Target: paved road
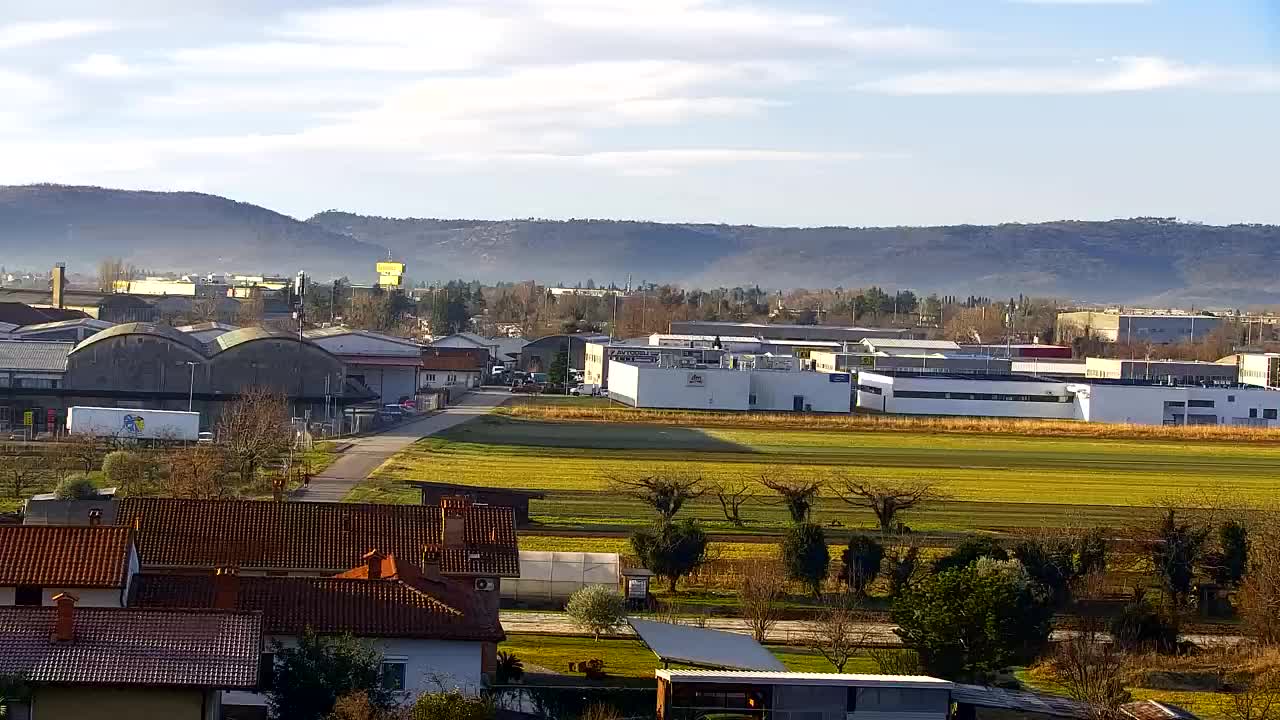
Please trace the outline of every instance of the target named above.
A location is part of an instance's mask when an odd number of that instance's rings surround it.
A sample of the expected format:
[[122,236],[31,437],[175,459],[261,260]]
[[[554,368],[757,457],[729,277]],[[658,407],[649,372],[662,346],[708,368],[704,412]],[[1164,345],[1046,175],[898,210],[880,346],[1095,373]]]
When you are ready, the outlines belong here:
[[[579,634],[583,632],[566,614],[557,612],[502,611],[499,617],[504,630],[509,633],[554,634]],[[771,643],[797,645],[812,637],[813,622],[800,620],[779,621],[769,632],[766,640]],[[868,645],[897,645],[901,641],[893,632],[894,624],[881,622],[870,622],[857,624],[852,632]],[[751,631],[742,618],[706,618],[705,628],[750,635]],[[1233,635],[1215,635],[1191,634],[1179,636],[1200,646],[1235,645],[1244,639]],[[1056,630],[1051,637],[1055,640],[1068,639],[1074,635],[1074,630]],[[622,634],[630,635],[634,634],[630,627],[622,628]]]
[[313,477],[308,488],[295,493],[293,500],[313,502],[337,502],[342,500],[354,487],[394,454],[422,438],[448,429],[489,411],[510,397],[508,393],[481,390],[472,392],[461,398],[458,404],[428,416],[400,425],[378,434],[355,439],[346,451],[322,473]]

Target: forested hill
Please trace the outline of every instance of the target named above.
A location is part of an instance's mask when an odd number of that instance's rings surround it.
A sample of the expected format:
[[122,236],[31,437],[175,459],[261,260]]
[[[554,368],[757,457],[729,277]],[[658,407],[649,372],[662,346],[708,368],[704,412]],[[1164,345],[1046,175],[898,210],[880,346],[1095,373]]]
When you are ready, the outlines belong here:
[[669,282],[706,286],[758,285],[769,288],[881,286],[944,294],[1002,296],[1022,294],[1105,301],[1238,306],[1280,302],[1274,275],[1280,255],[1280,227],[1267,225],[1208,226],[1153,219],[972,226],[869,228],[792,228],[591,220],[587,221],[390,219],[330,210],[303,221],[254,205],[199,193],[139,192],[86,187],[0,185],[0,265],[35,268],[61,260],[90,273],[100,259],[115,256],[140,267],[184,271],[292,272],[304,268],[319,277],[347,275],[357,282],[371,282],[374,262],[391,252],[409,264],[409,275],[416,280],[477,279],[484,281],[535,279],[546,283],[613,282]]
[[421,258],[450,276],[501,279],[534,277],[551,281],[622,281],[629,273],[635,281],[676,281],[707,286],[759,285],[772,288],[877,285],[959,295],[982,294],[997,297],[1020,293],[1102,301],[1237,304],[1280,302],[1273,269],[1280,258],[1280,227],[1268,225],[1209,226],[1154,219],[972,226],[869,228],[793,228],[584,220],[558,222],[533,220],[487,221],[379,218],[329,211],[307,221],[412,259]]

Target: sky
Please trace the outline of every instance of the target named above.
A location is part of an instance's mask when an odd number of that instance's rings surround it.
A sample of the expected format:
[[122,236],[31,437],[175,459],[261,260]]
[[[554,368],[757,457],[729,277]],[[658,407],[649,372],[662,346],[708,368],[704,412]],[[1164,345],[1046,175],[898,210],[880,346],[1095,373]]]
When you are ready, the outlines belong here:
[[0,185],[45,182],[214,193],[304,218],[329,208],[383,216],[467,218],[607,218],[787,225],[915,225],[1161,216],[1211,223],[1280,222],[1280,0],[445,0],[391,4],[258,0],[0,0]]

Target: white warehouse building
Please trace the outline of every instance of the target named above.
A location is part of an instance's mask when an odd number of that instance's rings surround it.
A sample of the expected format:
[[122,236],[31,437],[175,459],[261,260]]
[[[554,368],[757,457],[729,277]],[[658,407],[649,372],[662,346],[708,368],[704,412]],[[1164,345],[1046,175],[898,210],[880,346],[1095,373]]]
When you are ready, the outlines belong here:
[[733,369],[717,367],[704,368],[684,368],[654,365],[640,365],[613,360],[609,365],[609,396],[616,401],[635,407],[669,409],[759,411],[763,412],[784,411],[833,413],[849,413],[852,403],[849,374],[743,367]]
[[986,377],[862,371],[854,394],[859,410],[896,414],[1074,420],[1091,422],[1157,425],[1245,425],[1267,427],[1280,426],[1280,392],[1244,386],[1167,385],[1128,380],[1054,380],[1041,377],[1012,375]]

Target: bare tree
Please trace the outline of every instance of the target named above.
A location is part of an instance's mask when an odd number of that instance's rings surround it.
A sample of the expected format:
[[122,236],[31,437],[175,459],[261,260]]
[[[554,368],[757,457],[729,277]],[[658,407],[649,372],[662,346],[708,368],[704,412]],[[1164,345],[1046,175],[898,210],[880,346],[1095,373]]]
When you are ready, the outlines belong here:
[[637,499],[656,510],[664,521],[669,522],[686,503],[702,496],[707,491],[700,476],[688,475],[676,470],[661,469],[650,474],[631,476],[614,476],[609,478],[609,483],[615,492]]
[[1270,512],[1259,517],[1250,529],[1249,542],[1249,558],[1250,566],[1236,600],[1236,605],[1247,634],[1264,645],[1280,644],[1280,514]]
[[912,509],[923,503],[939,499],[943,497],[931,483],[920,481],[896,483],[857,477],[842,477],[833,482],[839,490],[840,499],[851,506],[870,509],[875,516],[882,533],[887,534],[892,531],[904,512]]
[[715,496],[721,507],[725,517],[734,527],[742,528],[745,524],[741,516],[741,508],[749,497],[748,491],[749,487],[746,483],[739,480],[729,480],[713,484],[709,489]]
[[758,482],[778,494],[786,507],[793,523],[802,523],[807,522],[815,500],[819,494],[822,486],[821,481],[796,478],[791,476],[784,468],[766,468],[759,474]]
[[1231,701],[1221,708],[1221,713],[1229,720],[1275,720],[1280,717],[1280,677],[1275,670],[1251,677],[1242,675],[1231,679],[1231,684],[1237,690],[1230,694]]
[[870,633],[865,620],[858,611],[856,601],[852,596],[840,595],[828,599],[827,608],[822,611],[814,623],[807,645],[833,665],[838,673],[843,673],[844,668],[856,654],[859,648],[867,644]]
[[916,651],[908,648],[869,648],[867,654],[872,658],[881,674],[892,675],[918,675],[923,674],[920,658]]
[[41,454],[23,452],[18,450],[4,452],[0,457],[0,471],[3,475],[4,480],[9,486],[14,499],[23,497],[28,489],[46,480],[52,476],[49,457]]
[[1095,717],[1099,719],[1119,717],[1119,706],[1131,699],[1124,682],[1125,657],[1122,649],[1108,638],[1099,618],[1081,616],[1082,626],[1069,638],[1058,644],[1052,663],[1054,678],[1071,698],[1089,705]]
[[217,438],[240,476],[242,484],[249,485],[254,482],[259,468],[277,458],[291,446],[293,441],[287,402],[281,394],[267,388],[250,386],[241,391],[239,398],[224,409],[217,426]]
[[59,452],[64,460],[66,469],[70,469],[86,473],[99,469],[107,448],[105,443],[101,439],[90,433],[69,433],[64,436],[59,446]]
[[739,596],[742,613],[752,631],[753,638],[758,642],[764,642],[771,628],[782,618],[782,602],[785,597],[786,579],[775,565],[771,563],[757,562],[749,567],[745,574]]
[[227,454],[221,447],[212,445],[196,445],[173,450],[166,458],[164,471],[159,474],[159,489],[164,497],[196,499],[215,499],[235,496],[235,490],[227,481],[230,474]]

